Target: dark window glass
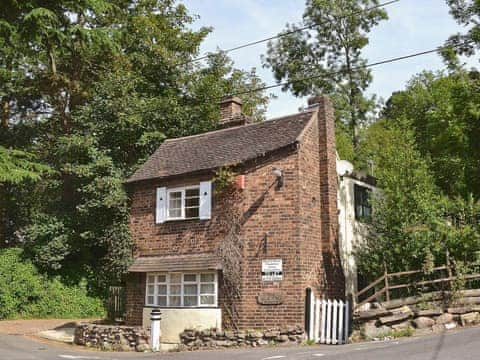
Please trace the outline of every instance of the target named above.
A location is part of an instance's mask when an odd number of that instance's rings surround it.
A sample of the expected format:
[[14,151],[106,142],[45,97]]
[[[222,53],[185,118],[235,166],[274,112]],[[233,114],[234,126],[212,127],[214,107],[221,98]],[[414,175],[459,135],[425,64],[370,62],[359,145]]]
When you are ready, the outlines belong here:
[[355,216],[356,220],[365,220],[371,218],[372,210],[370,202],[371,190],[365,187],[354,184],[354,194]]

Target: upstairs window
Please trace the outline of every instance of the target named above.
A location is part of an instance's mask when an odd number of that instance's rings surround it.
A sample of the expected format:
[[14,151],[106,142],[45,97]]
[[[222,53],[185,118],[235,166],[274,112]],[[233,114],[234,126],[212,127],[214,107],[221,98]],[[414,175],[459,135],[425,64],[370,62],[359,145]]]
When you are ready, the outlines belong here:
[[211,218],[211,196],[212,188],[211,181],[202,181],[198,185],[172,188],[162,187],[156,189],[156,211],[155,220],[157,224],[172,220],[183,220],[194,219],[207,220]]
[[369,188],[355,184],[354,185],[354,195],[355,217],[356,220],[363,221],[371,218],[372,213],[372,209],[370,201],[371,194],[371,190]]
[[192,219],[199,218],[200,202],[200,188],[198,185],[197,187],[193,187],[169,189],[167,193],[168,200],[167,201],[167,220],[188,219]]

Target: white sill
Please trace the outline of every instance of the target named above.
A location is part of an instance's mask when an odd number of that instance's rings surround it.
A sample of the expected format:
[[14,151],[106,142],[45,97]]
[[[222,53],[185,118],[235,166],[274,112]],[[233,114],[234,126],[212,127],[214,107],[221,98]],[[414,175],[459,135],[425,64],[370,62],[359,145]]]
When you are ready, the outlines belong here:
[[193,217],[191,218],[168,218],[164,221],[167,222],[183,221],[194,220],[200,220],[200,218],[198,217]]

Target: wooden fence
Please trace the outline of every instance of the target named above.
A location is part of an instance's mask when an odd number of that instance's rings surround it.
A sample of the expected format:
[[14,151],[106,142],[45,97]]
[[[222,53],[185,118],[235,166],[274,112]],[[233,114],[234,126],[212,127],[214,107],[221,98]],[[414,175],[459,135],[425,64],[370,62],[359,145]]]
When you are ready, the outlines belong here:
[[316,299],[312,297],[311,300],[312,302],[310,306],[311,312],[309,331],[308,336],[309,340],[312,340],[317,343],[328,344],[344,344],[348,343],[350,325],[351,311],[348,301],[324,299]]
[[116,321],[123,321],[125,310],[125,288],[120,286],[111,286],[109,289],[109,294],[107,302],[107,313],[109,320]]
[[[353,295],[355,302],[354,312],[364,305],[374,300],[384,297],[386,301],[390,301],[395,295],[394,290],[409,289],[417,289],[421,287],[430,286],[437,284],[446,285],[451,288],[452,282],[458,280],[463,280],[467,281],[480,279],[480,273],[474,273],[455,275],[455,269],[450,263],[447,255],[447,265],[436,267],[427,273],[423,270],[414,270],[392,273],[388,273],[386,265],[384,263],[384,274],[379,278]],[[404,282],[398,282],[400,278],[408,276],[412,278],[413,274],[424,278],[429,277],[430,279],[411,280]],[[360,298],[373,291],[374,293],[360,301]],[[441,277],[436,277],[439,273]]]

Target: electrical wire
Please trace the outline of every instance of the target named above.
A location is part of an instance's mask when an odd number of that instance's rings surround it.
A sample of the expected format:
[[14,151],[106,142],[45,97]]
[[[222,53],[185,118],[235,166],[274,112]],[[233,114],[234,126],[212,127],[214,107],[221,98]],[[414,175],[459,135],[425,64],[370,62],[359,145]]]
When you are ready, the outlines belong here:
[[[289,31],[283,32],[271,37],[265,38],[247,43],[223,50],[219,50],[215,52],[207,53],[199,57],[183,62],[175,64],[175,66],[180,66],[185,65],[203,60],[216,55],[217,54],[225,54],[230,52],[235,51],[269,41],[293,34],[293,33],[300,32],[311,29],[315,27],[322,26],[330,23],[334,20],[329,20],[319,23],[315,23],[304,27]],[[400,1],[401,0],[392,0],[373,6],[369,8],[356,11],[342,17],[353,16],[363,14],[377,9],[383,7],[391,5]]]

